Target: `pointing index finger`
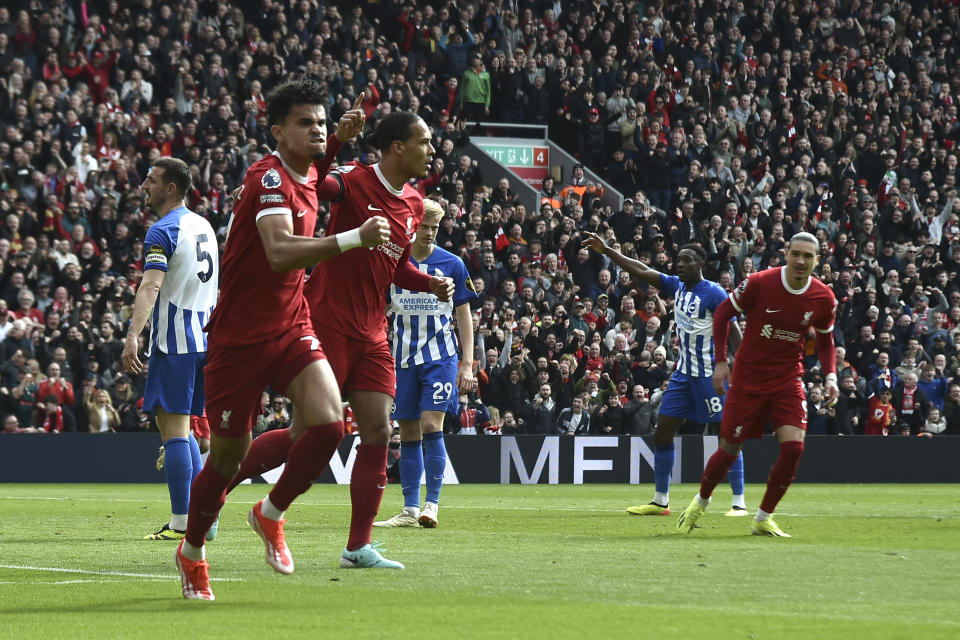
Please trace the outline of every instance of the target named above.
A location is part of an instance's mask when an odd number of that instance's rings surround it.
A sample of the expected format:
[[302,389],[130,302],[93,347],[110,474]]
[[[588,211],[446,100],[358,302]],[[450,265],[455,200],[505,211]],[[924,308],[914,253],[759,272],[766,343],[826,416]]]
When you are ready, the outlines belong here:
[[354,104],[352,108],[354,110],[360,109],[365,98],[365,92],[361,91]]

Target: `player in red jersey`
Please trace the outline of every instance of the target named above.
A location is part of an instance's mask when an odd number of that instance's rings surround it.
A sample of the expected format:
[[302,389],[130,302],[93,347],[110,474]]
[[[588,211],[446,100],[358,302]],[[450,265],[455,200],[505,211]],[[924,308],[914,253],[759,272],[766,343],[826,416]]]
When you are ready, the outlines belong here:
[[[209,333],[208,363],[205,367],[207,406],[212,438],[209,459],[193,484],[187,532],[176,553],[184,598],[213,600],[203,548],[205,534],[224,504],[226,491],[250,445],[250,436],[263,388],[270,385],[292,398],[296,408],[287,467],[268,496],[252,509],[247,520],[265,542],[267,563],[280,573],[291,573],[294,566],[283,536],[283,512],[296,497],[307,490],[326,465],[343,437],[341,401],[337,383],[311,324],[309,310],[303,296],[304,268],[358,246],[375,247],[390,238],[387,222],[381,215],[365,219],[360,227],[338,236],[313,238],[317,212],[317,173],[311,162],[325,154],[326,140],[325,96],[319,84],[309,79],[282,83],[269,95],[267,113],[277,150],[251,166],[245,176],[223,254],[219,303],[206,328]],[[340,121],[337,134],[347,140],[363,128],[363,115],[358,103]]]
[[[427,276],[410,263],[411,242],[423,216],[423,197],[408,183],[412,178],[426,176],[434,155],[430,130],[422,119],[408,112],[393,112],[380,121],[373,137],[382,154],[381,162],[370,167],[355,162],[337,168],[318,189],[320,198],[334,201],[327,233],[341,233],[374,215],[383,215],[390,221],[391,239],[372,251],[348,253],[318,265],[305,286],[314,325],[344,395],[349,399],[361,440],[351,476],[352,515],[349,539],[339,561],[344,568],[403,568],[403,564],[386,559],[370,543],[371,530],[386,483],[386,462],[390,431],[389,417],[395,389],[394,361],[387,337],[386,294],[392,282],[406,290],[429,291],[446,301],[453,293],[453,279]],[[280,465],[286,459],[289,440],[281,433],[269,432],[257,438],[234,483]],[[338,148],[335,139],[328,148],[324,164],[331,161]]]
[[[794,478],[804,446],[807,412],[802,381],[804,344],[810,328],[816,330],[818,355],[826,380],[826,402],[831,403],[838,395],[834,342],[832,334],[837,302],[830,288],[810,275],[817,264],[819,244],[814,236],[806,232],[793,235],[788,246],[785,267],[769,269],[752,275],[741,283],[713,314],[716,357],[713,379],[715,390],[723,396],[726,383],[729,388],[722,419],[719,448],[707,463],[702,478],[700,491],[678,520],[678,530],[689,532],[708,504],[714,488],[726,475],[746,439],[761,437],[767,420],[771,421],[781,446],[779,455],[770,472],[765,493],[752,525],[753,534],[788,537],[772,520],[772,513]],[[746,331],[738,351],[732,377],[727,360],[727,335],[729,320],[736,314],[746,315]]]

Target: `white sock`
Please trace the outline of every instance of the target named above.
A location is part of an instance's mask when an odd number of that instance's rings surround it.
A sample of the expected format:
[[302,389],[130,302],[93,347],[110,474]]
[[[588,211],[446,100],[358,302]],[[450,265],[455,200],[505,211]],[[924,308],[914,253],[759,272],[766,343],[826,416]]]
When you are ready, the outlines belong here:
[[696,499],[701,508],[706,509],[710,503],[711,498],[704,498],[697,493]]
[[195,547],[184,539],[181,549],[182,554],[187,558],[194,561],[201,561],[205,560],[205,546]]
[[741,508],[746,509],[745,498],[744,493],[739,495],[733,495],[732,506]]
[[764,511],[758,508],[755,517],[755,521],[760,522],[766,520],[770,518],[772,514]]
[[184,531],[187,526],[188,514],[171,514],[169,526],[173,529],[179,531]]
[[279,521],[283,519],[284,513],[275,507],[270,501],[269,496],[266,496],[261,503],[261,512],[263,516],[275,521]]
[[659,505],[668,506],[669,504],[669,492],[655,492],[653,502]]
[[410,514],[414,517],[419,517],[420,513],[420,508],[411,506],[404,506],[402,511],[406,512]]

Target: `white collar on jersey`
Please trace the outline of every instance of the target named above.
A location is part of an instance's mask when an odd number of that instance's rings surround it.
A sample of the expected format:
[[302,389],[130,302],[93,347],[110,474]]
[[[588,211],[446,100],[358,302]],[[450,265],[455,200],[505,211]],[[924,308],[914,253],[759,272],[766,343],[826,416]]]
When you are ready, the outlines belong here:
[[380,166],[380,162],[374,165],[375,174],[378,178],[384,187],[392,194],[398,197],[402,195],[403,191],[395,189],[389,182],[385,177],[382,172]]
[[810,286],[812,278],[812,276],[809,276],[807,282],[803,287],[799,289],[795,289],[791,287],[788,283],[786,276],[786,267],[781,267],[781,280],[783,285],[788,292],[795,295],[799,295],[805,293]]
[[295,171],[287,164],[278,150],[274,150],[271,154],[280,159],[282,165],[286,170],[292,179],[301,184],[308,184],[308,177],[300,174]]

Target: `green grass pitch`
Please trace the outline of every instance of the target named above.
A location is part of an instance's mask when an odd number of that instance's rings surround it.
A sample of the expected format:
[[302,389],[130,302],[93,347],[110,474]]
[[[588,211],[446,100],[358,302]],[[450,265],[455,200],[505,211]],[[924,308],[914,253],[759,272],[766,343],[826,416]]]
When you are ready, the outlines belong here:
[[[801,485],[793,486],[778,511],[777,522],[795,537],[788,540],[750,536],[748,518],[725,518],[730,489],[721,486],[700,527],[687,536],[675,533],[675,517],[628,517],[624,507],[650,500],[653,487],[616,485],[544,486],[463,485],[445,487],[438,529],[373,530],[386,546],[386,555],[407,564],[407,571],[339,570],[338,559],[346,538],[349,515],[348,487],[317,484],[288,511],[287,539],[297,564],[294,575],[277,575],[264,563],[262,543],[244,522],[247,510],[267,492],[263,485],[239,487],[224,508],[218,539],[207,547],[216,602],[183,601],[172,557],[176,543],[139,540],[163,523],[168,506],[164,485],[4,485],[0,502],[0,634],[1,638],[263,638],[556,638],[918,639],[960,638],[960,621],[954,607],[960,583],[960,493],[954,485]],[[390,485],[380,515],[392,516],[402,503],[399,487]],[[675,516],[693,496],[694,485],[672,487]],[[748,505],[754,510],[764,487],[747,486]]]

